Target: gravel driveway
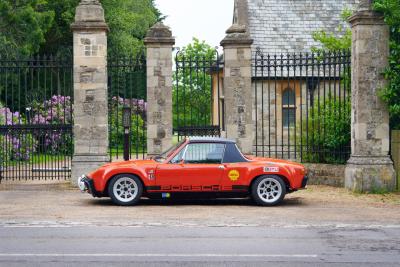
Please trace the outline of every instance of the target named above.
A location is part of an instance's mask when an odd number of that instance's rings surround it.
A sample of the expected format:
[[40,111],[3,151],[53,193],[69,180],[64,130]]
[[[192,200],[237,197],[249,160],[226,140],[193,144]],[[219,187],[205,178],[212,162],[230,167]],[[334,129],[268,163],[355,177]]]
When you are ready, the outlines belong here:
[[94,199],[88,194],[84,194],[64,183],[46,185],[30,184],[9,185],[5,184],[0,185],[0,225],[21,224],[56,225],[97,225],[158,226],[281,226],[287,227],[336,225],[367,226],[391,226],[400,227],[400,193],[381,195],[365,195],[350,193],[346,189],[323,186],[311,186],[306,190],[287,195],[282,205],[275,207],[256,207],[250,199],[187,200],[170,200],[166,201],[143,199],[137,207],[124,207],[114,206],[108,198],[100,199]]

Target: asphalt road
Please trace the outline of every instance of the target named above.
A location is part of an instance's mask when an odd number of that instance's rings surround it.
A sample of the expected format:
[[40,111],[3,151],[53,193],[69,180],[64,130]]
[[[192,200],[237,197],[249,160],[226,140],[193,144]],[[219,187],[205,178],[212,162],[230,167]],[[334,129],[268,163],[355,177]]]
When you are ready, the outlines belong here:
[[218,227],[146,227],[79,225],[59,225],[55,223],[46,225],[12,224],[0,226],[0,266],[264,266],[268,265],[279,266],[399,266],[400,258],[400,227],[341,227],[337,226],[325,227]]

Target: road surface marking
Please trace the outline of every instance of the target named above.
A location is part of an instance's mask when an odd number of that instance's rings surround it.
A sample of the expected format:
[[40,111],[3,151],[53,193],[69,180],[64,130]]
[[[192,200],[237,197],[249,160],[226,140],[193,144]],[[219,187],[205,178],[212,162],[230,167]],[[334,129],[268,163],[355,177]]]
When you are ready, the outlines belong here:
[[35,221],[33,222],[0,222],[0,229],[3,228],[56,228],[91,227],[120,227],[143,228],[169,227],[173,228],[175,227],[202,228],[227,227],[268,227],[292,229],[322,228],[335,228],[339,229],[348,228],[377,229],[400,229],[400,224],[388,224],[384,225],[380,224],[369,225],[361,224],[302,224],[273,224],[269,225],[247,224],[231,224],[227,223],[217,224],[205,224],[205,225],[193,223],[194,224],[172,223],[163,224],[159,223],[146,223],[146,222],[134,224],[121,222],[116,224],[106,224],[95,222],[55,222],[57,221],[49,222]]
[[143,254],[117,253],[113,254],[81,253],[66,253],[68,254],[60,253],[0,253],[0,257],[207,257],[211,258],[218,257],[228,257],[233,258],[248,257],[255,258],[257,257],[266,258],[316,258],[319,256],[315,254],[176,254],[174,253],[170,254],[166,253],[152,254],[143,253]]

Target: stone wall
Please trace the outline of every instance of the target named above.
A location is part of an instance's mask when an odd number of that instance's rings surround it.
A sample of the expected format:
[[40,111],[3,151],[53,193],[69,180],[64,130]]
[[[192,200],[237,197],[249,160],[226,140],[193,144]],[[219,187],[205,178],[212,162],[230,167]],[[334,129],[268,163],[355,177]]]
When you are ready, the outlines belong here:
[[344,183],[345,181],[344,177],[346,165],[321,164],[314,164],[306,163],[305,166],[308,172],[309,181],[308,184],[313,185],[326,185],[338,187],[344,187]]

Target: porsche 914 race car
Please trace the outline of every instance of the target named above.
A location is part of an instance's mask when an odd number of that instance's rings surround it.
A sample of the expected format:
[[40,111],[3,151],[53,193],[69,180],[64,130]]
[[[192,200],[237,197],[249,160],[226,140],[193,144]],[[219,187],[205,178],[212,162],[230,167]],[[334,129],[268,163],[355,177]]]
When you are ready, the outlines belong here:
[[185,194],[190,196],[199,195],[210,197],[252,197],[257,204],[264,206],[272,206],[281,202],[287,194],[305,188],[308,180],[304,166],[300,164],[283,160],[246,156],[241,153],[234,141],[221,138],[211,138],[191,137],[183,140],[163,153],[146,160],[134,160],[107,164],[92,172],[79,178],[78,183],[81,191],[90,193],[95,197],[110,197],[114,203],[125,206],[137,204],[141,197],[158,198],[168,198]]

